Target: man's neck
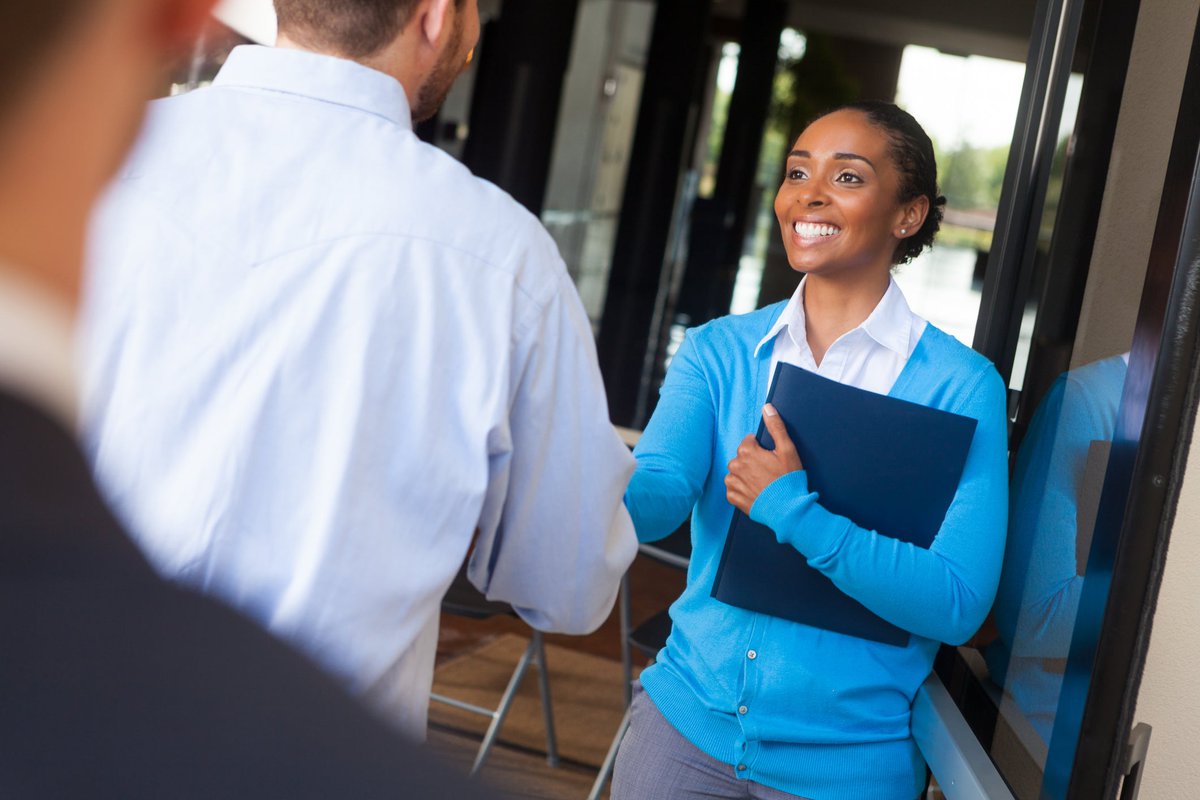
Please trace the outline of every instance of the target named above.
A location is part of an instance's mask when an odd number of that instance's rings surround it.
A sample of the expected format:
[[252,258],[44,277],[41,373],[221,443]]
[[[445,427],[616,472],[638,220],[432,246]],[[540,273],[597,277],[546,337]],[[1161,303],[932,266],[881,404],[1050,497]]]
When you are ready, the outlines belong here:
[[280,31],[275,46],[281,49],[289,49],[329,56],[355,62],[394,78],[401,84],[410,102],[415,98],[421,82],[419,71],[406,56],[407,49],[402,37],[377,52],[365,57],[351,57],[339,52],[308,44],[284,31]]

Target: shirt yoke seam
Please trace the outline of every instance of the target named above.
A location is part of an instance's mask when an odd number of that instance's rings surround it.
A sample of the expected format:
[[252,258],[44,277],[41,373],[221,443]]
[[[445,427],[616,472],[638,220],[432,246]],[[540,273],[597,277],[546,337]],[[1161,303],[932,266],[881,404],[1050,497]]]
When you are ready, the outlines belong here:
[[381,112],[370,110],[361,106],[313,96],[308,94],[283,89],[238,83],[223,83],[211,85],[209,88],[216,91],[226,90],[262,93],[281,96],[294,99],[298,101],[308,101],[345,109],[356,112],[382,120],[401,132],[415,135],[414,131]]

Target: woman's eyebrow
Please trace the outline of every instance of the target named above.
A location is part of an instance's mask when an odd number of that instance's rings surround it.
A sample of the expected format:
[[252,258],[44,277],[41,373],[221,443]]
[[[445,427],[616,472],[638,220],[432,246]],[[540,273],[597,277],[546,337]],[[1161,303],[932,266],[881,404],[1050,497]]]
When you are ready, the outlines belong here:
[[[834,160],[853,160],[862,161],[867,164],[874,170],[875,166],[871,160],[864,156],[853,153],[842,153],[840,152],[833,155]],[[812,158],[811,152],[803,150],[793,150],[788,154],[787,158]]]

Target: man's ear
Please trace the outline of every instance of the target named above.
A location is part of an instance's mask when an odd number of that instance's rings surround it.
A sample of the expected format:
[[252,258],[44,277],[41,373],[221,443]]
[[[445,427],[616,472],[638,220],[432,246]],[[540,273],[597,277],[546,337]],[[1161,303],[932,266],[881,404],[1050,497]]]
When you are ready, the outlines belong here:
[[445,33],[453,28],[449,17],[454,0],[424,0],[416,11],[423,36],[430,45],[436,47]]
[[164,50],[170,52],[181,52],[191,47],[209,22],[217,0],[147,0],[152,10],[153,32]]

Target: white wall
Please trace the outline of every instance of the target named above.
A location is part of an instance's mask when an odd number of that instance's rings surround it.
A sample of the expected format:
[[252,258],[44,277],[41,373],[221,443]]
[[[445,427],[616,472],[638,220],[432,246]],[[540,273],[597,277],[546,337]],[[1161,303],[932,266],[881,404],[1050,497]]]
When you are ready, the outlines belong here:
[[[1144,672],[1134,720],[1152,725],[1153,731],[1140,796],[1151,800],[1200,797],[1200,667],[1200,511],[1200,447],[1193,445],[1189,454],[1181,498],[1170,540],[1168,556],[1153,623],[1150,650]],[[1155,138],[1154,125],[1171,130],[1200,0],[1143,0],[1126,99],[1145,91],[1153,97],[1140,100],[1147,112],[1139,124],[1141,135]],[[1140,156],[1132,149],[1121,158],[1128,168]],[[1127,208],[1143,226],[1144,210]],[[1153,231],[1153,223],[1145,230],[1137,229],[1136,237],[1149,236]],[[1174,103],[1169,114],[1163,114],[1164,103]],[[1139,70],[1134,84],[1133,66]]]
[[1135,717],[1135,721],[1149,723],[1153,729],[1141,792],[1142,799],[1200,797],[1200,691],[1197,687],[1200,670],[1197,665],[1200,654],[1200,568],[1200,447],[1192,446],[1189,456],[1183,492],[1171,538],[1167,563],[1154,620],[1150,650],[1144,673]]
[[272,0],[222,0],[214,13],[222,22],[245,36],[261,44],[274,44],[276,36],[276,21]]

